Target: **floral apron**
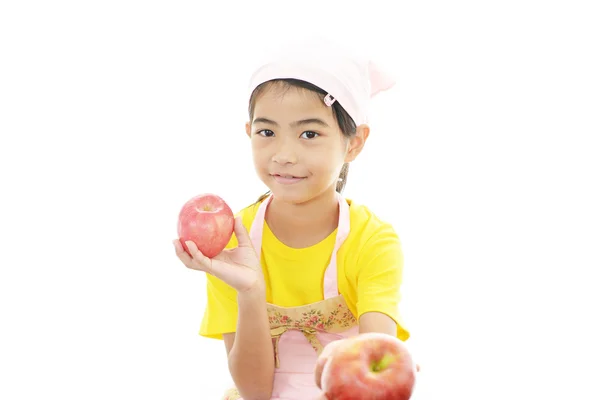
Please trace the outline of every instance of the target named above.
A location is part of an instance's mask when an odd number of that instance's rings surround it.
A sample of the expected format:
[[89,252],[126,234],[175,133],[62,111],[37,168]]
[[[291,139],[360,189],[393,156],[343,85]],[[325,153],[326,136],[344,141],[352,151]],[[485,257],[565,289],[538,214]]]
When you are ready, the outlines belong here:
[[[337,252],[347,237],[350,229],[349,205],[338,192],[339,212],[338,229],[334,248],[330,262],[324,274],[324,300],[299,307],[281,307],[267,303],[268,315],[275,355],[275,371],[272,395],[272,400],[300,400],[315,399],[321,394],[315,383],[314,370],[318,356],[326,345],[335,340],[358,335],[358,323],[348,307],[342,295],[338,293],[337,276]],[[272,198],[271,194],[260,206],[250,231],[250,238],[260,258],[261,252],[262,236],[266,209]],[[235,387],[230,388],[221,400],[243,400]]]

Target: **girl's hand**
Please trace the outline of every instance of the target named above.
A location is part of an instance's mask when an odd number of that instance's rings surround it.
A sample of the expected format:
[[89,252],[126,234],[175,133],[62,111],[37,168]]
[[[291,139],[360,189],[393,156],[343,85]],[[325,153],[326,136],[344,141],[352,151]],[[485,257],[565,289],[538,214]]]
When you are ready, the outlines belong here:
[[226,249],[212,259],[204,256],[192,241],[185,242],[193,257],[186,252],[178,239],[173,241],[176,251],[177,256],[187,268],[203,271],[216,277],[235,289],[239,292],[243,292],[256,288],[264,287],[264,279],[260,262],[247,231],[242,222],[240,217],[236,217],[234,227],[234,232],[238,241],[238,247],[231,249]]

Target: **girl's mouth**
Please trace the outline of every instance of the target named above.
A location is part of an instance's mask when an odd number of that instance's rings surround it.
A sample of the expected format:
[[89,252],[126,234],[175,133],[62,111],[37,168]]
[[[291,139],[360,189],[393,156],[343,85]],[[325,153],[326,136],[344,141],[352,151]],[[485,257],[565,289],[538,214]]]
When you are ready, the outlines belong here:
[[296,183],[301,181],[306,178],[304,177],[297,177],[292,175],[288,175],[272,174],[272,176],[275,180],[277,182],[281,184],[287,185]]

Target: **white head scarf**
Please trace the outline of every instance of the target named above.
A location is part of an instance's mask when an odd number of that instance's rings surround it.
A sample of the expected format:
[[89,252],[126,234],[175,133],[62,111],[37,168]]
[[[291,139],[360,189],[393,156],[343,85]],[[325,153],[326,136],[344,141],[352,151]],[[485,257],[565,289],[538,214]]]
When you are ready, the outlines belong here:
[[357,126],[368,123],[368,119],[370,99],[378,93],[394,86],[395,82],[393,78],[382,70],[369,59],[358,55],[327,39],[314,37],[307,39],[288,42],[278,49],[268,55],[266,60],[259,66],[251,76],[249,88],[249,97],[259,84],[275,79],[296,79],[306,81],[326,91],[325,104],[330,107],[337,100],[354,121]]

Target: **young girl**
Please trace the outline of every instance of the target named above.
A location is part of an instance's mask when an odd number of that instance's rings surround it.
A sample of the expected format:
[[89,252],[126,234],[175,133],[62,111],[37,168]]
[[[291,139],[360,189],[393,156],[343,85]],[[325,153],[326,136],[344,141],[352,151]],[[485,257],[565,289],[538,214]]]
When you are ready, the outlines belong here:
[[321,40],[287,48],[257,70],[251,78],[249,101],[249,120],[246,124],[246,132],[251,142],[255,169],[259,177],[270,190],[254,204],[236,214],[235,233],[225,251],[212,259],[203,256],[193,242],[186,242],[193,257],[184,252],[178,240],[174,241],[178,257],[187,267],[207,272],[207,304],[200,331],[201,336],[224,340],[231,375],[236,387],[227,392],[224,399],[316,399],[320,394],[314,375],[316,361],[323,348],[334,341],[367,332],[382,332],[405,340],[409,338],[398,311],[402,278],[403,256],[399,239],[392,226],[378,218],[371,210],[342,196],[349,165],[360,154],[370,133],[367,119],[369,100],[374,95],[393,86],[394,82],[367,60],[352,57],[337,46]]

